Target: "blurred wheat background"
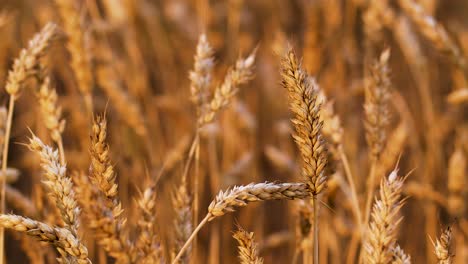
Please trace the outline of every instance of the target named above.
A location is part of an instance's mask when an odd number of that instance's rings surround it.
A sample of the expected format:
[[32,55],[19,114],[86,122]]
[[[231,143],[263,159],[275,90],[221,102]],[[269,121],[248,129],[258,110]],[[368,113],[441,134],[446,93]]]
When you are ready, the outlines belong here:
[[468,263],[467,162],[468,156],[468,1],[458,0],[251,0],[1,0],[0,5],[0,83],[5,87],[0,94],[0,144],[2,156],[0,210],[0,263],[316,263]]

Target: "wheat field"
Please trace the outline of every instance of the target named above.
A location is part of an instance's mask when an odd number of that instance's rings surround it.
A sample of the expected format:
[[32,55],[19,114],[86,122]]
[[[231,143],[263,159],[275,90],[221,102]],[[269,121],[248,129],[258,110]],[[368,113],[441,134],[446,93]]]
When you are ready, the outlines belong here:
[[349,264],[468,263],[468,40],[468,1],[418,0],[255,0],[0,0],[0,94],[0,263],[69,263],[124,264],[275,263],[308,264],[343,263]]

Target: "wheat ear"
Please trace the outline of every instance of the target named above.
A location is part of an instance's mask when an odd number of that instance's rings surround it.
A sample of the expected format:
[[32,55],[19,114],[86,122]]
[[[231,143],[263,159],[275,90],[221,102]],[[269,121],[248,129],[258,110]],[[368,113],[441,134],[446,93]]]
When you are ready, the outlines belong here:
[[318,85],[313,78],[308,78],[306,73],[301,67],[301,65],[292,49],[290,49],[282,60],[282,83],[288,92],[291,110],[294,114],[292,121],[295,127],[296,132],[293,136],[300,151],[303,163],[302,168],[302,175],[309,187],[313,199],[314,213],[314,244],[314,255],[314,263],[318,263],[318,206],[317,195],[326,188],[327,178],[325,170],[327,163],[327,148],[321,131],[322,127],[322,122],[320,116],[321,105],[318,99]]
[[435,245],[433,242],[433,245],[435,249],[435,253],[439,264],[451,264],[453,261],[453,256],[451,252],[452,229],[450,226],[449,226],[444,230],[439,239],[436,240]]
[[91,263],[88,257],[88,253],[86,248],[68,229],[56,227],[52,227],[44,223],[27,218],[15,215],[10,215],[0,214],[0,226],[14,230],[19,232],[23,232],[55,246],[63,256],[68,255],[72,257],[80,264],[86,264]]
[[263,259],[258,256],[259,255],[257,247],[257,244],[254,239],[254,232],[248,232],[243,229],[239,226],[237,231],[232,236],[237,240],[238,244],[239,257],[241,264],[263,264]]
[[42,116],[44,123],[46,127],[49,131],[52,139],[57,145],[59,149],[60,158],[60,162],[65,165],[65,157],[62,136],[65,126],[65,121],[62,117],[62,110],[58,103],[56,90],[50,87],[50,79],[47,75],[45,78],[42,78],[39,90],[37,94],[39,101]]
[[404,178],[398,176],[398,172],[396,168],[389,174],[388,179],[382,179],[380,187],[380,198],[376,199],[373,207],[371,221],[369,225],[361,253],[362,259],[365,263],[389,263],[392,259],[393,254],[391,249],[395,246],[396,240],[396,234],[397,228],[402,219],[399,212],[403,204],[400,198],[403,186]]
[[[173,249],[172,253],[174,257],[181,249],[190,236],[193,230],[192,218],[191,201],[187,188],[187,183],[184,178],[180,184],[180,185],[174,193],[172,198],[172,202],[176,215],[174,220],[175,236]],[[181,263],[188,263],[190,256],[191,250],[190,246],[186,251],[186,252],[181,258]]]
[[130,262],[129,252],[131,251],[131,246],[122,234],[125,221],[122,215],[123,211],[121,203],[118,194],[118,186],[116,182],[116,174],[109,156],[109,147],[106,141],[107,133],[107,122],[105,116],[97,116],[92,126],[90,151],[91,155],[90,178],[92,183],[97,186],[99,193],[99,208],[95,217],[91,223],[91,227],[95,229],[100,244],[104,246],[105,250],[112,256],[121,261]]
[[176,264],[189,246],[192,241],[203,226],[208,222],[218,217],[230,212],[234,212],[236,207],[242,207],[246,206],[251,202],[271,200],[292,199],[302,199],[310,197],[310,191],[307,184],[301,183],[270,183],[266,182],[256,184],[252,183],[244,186],[236,186],[229,190],[225,191],[220,191],[216,197],[211,203],[208,208],[208,212],[204,219],[199,224],[192,233],[171,264]]
[[365,100],[364,109],[366,118],[365,120],[366,138],[371,151],[371,158],[374,160],[378,159],[385,145],[387,137],[387,130],[390,120],[390,90],[391,86],[390,77],[390,70],[388,66],[388,62],[390,55],[390,50],[386,49],[381,55],[378,61],[371,66],[369,70],[369,75],[366,79],[365,94]]
[[403,251],[403,249],[397,244],[391,248],[392,256],[391,264],[411,264],[411,257]]
[[135,248],[139,255],[132,258],[138,259],[137,263],[164,263],[163,255],[161,245],[160,237],[156,232],[156,192],[154,187],[151,183],[142,193],[137,201],[137,204],[140,211],[141,219],[137,222],[139,235],[138,235]]
[[296,134],[293,136],[300,150],[303,162],[302,174],[308,185],[312,195],[318,195],[326,186],[326,180],[325,169],[327,162],[327,152],[324,140],[321,132],[322,124],[319,113],[320,113],[321,106],[317,99],[318,93],[318,86],[315,81],[307,76],[297,59],[293,49],[289,51],[282,61],[282,71],[283,85],[288,91],[290,102],[290,107],[294,115],[292,122],[295,126]]
[[214,95],[212,99],[204,106],[203,114],[198,118],[198,126],[201,127],[213,121],[215,117],[219,112],[222,109],[226,107],[234,96],[239,91],[239,86],[245,84],[253,78],[254,62],[255,62],[256,50],[255,50],[247,57],[238,59],[234,67],[228,71],[226,75],[222,84],[215,89]]
[[202,113],[202,109],[206,102],[210,87],[212,79],[212,72],[214,65],[214,58],[213,56],[214,52],[212,48],[207,39],[205,34],[200,35],[196,49],[196,54],[194,60],[194,66],[193,70],[189,74],[189,78],[191,82],[190,88],[191,96],[191,100],[197,109],[197,118],[199,118]]
[[371,208],[372,198],[374,194],[375,186],[377,179],[376,169],[379,158],[387,140],[387,131],[390,120],[390,90],[391,86],[390,77],[390,70],[388,66],[388,62],[390,55],[390,50],[386,49],[380,56],[379,60],[372,65],[369,70],[369,75],[366,79],[365,96],[364,110],[365,112],[365,123],[366,137],[370,150],[371,167],[367,181],[367,195],[364,213],[364,223],[367,225]]
[[41,159],[41,166],[45,172],[44,175],[45,178],[43,182],[50,190],[60,211],[63,220],[70,231],[75,235],[77,234],[78,224],[78,219],[80,210],[76,200],[72,182],[70,178],[66,176],[66,165],[61,163],[59,160],[59,155],[57,150],[54,150],[50,147],[46,145],[37,137],[33,134],[29,141],[28,147],[39,155]]

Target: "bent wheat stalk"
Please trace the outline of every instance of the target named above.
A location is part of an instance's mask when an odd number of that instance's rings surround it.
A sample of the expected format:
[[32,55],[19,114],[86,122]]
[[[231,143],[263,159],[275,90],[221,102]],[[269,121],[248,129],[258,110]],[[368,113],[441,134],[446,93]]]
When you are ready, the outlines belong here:
[[259,201],[289,199],[302,199],[310,197],[310,191],[308,185],[304,183],[278,183],[280,184],[264,182],[255,184],[253,183],[243,186],[236,186],[227,191],[220,191],[216,197],[208,207],[208,212],[204,219],[200,222],[172,262],[172,264],[176,264],[197,234],[204,225],[210,221],[227,213],[234,212],[236,207],[243,207],[248,205],[248,203]]

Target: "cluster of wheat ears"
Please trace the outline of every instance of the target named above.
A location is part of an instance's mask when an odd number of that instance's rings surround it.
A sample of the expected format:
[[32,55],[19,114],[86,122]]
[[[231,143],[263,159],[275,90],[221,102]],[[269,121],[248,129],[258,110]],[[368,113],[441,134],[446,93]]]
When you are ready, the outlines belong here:
[[[431,0],[367,1],[239,1],[169,1],[123,0],[81,1],[67,0],[41,1],[23,0],[0,13],[0,30],[6,41],[0,44],[0,75],[5,87],[0,115],[0,263],[236,263],[380,263],[468,263],[467,173],[468,149],[468,63],[464,52],[468,49],[468,28],[461,23],[448,27],[436,19],[436,11],[448,12],[444,1]],[[30,40],[24,44],[15,40],[23,36]],[[292,200],[285,203],[270,200]]]

